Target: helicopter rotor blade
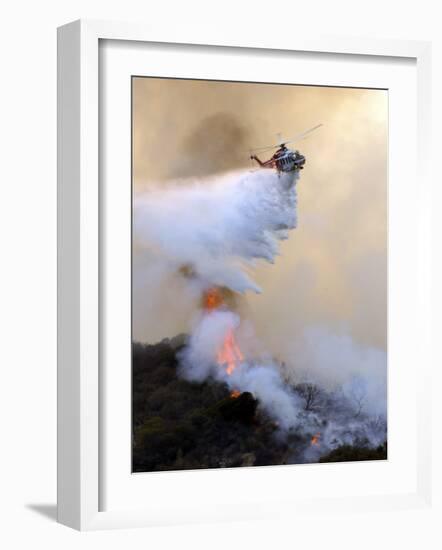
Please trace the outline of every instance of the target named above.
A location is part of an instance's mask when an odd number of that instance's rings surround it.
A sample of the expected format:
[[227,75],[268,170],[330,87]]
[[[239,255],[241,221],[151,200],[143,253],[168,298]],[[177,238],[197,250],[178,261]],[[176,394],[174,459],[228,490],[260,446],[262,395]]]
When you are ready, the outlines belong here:
[[249,150],[249,151],[253,153],[254,152],[259,153],[257,152],[262,152],[275,148],[279,147],[279,144],[275,145],[273,145],[269,146],[256,148]]
[[324,125],[321,123],[293,137],[288,140],[283,142],[285,144],[292,143],[301,139],[302,139],[314,131]]
[[317,129],[324,125],[321,123],[287,140],[284,140],[277,144],[258,148],[251,149],[250,151],[254,153],[263,152],[272,149],[277,148],[281,146],[281,144],[285,144],[292,143],[301,139],[302,139]]

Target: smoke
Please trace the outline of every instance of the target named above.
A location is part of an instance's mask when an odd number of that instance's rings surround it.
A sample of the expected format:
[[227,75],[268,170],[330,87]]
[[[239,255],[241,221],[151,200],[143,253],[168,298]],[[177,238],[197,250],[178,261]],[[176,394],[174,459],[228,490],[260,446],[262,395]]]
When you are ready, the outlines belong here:
[[[133,163],[134,189],[137,194],[144,189],[151,190],[155,183],[161,190],[184,176],[200,176],[199,185],[204,185],[210,174],[250,167],[247,149],[275,143],[277,131],[287,138],[322,121],[325,126],[297,145],[308,160],[298,186],[299,216],[298,228],[292,238],[280,243],[281,256],[277,257],[274,265],[259,261],[253,271],[253,282],[265,292],[259,295],[249,292],[246,299],[247,317],[252,320],[259,339],[272,354],[287,363],[294,363],[287,343],[309,326],[326,326],[338,332],[342,323],[355,341],[364,345],[385,350],[387,345],[386,313],[387,301],[387,194],[388,91],[379,90],[150,78],[134,78],[133,83]],[[158,262],[158,254],[142,244],[133,251],[133,333],[136,340],[156,342],[165,336],[189,331],[190,321],[199,303],[199,292],[185,281],[166,257]]]
[[[202,382],[211,378],[225,383],[229,389],[252,393],[259,402],[260,408],[276,421],[280,431],[286,432],[295,429],[300,433],[309,434],[321,433],[318,448],[307,447],[305,456],[297,456],[295,461],[312,461],[321,454],[340,445],[358,443],[376,445],[382,444],[386,436],[386,355],[383,351],[358,345],[346,334],[335,334],[322,327],[313,327],[291,343],[294,355],[294,367],[279,362],[267,352],[257,338],[250,321],[242,319],[235,312],[224,308],[214,311],[201,311],[194,319],[190,337],[185,348],[180,354],[180,375],[189,381]],[[230,330],[235,334],[235,343],[241,351],[241,358],[235,361],[235,367],[231,373],[219,362],[218,355]]]
[[226,287],[239,294],[249,290],[260,293],[261,289],[253,280],[249,273],[260,259],[273,264],[278,253],[278,242],[287,238],[287,231],[296,227],[296,182],[298,175],[293,173],[278,175],[272,171],[260,171],[252,173],[243,171],[197,181],[171,184],[165,189],[141,193],[136,196],[134,204],[134,238],[136,248],[146,248],[158,255],[157,262],[166,263],[174,270],[184,269],[195,276],[200,285]]
[[[298,413],[300,409],[300,400],[284,381],[277,367],[272,359],[264,354],[258,355],[260,345],[256,342],[252,327],[246,322],[241,322],[239,315],[226,309],[202,313],[196,318],[194,327],[186,347],[180,355],[181,367],[180,373],[186,380],[201,382],[209,378],[224,382],[232,390],[252,393],[259,402],[260,407],[269,415],[276,420],[280,429],[286,431],[296,426]],[[229,331],[234,331],[238,347],[241,351],[241,359],[236,361],[235,368],[230,373],[222,366],[218,364],[217,356],[224,343],[225,337]]]
[[[302,460],[309,461],[340,443],[368,440],[375,444],[386,439],[386,392],[387,202],[386,193],[388,117],[388,95],[386,91],[140,78],[134,80],[134,208],[133,325],[135,339],[153,342],[184,332],[191,335],[181,365],[181,375],[195,381],[221,377],[230,388],[255,393],[261,405],[286,431],[295,426],[305,434],[306,444]],[[302,179],[299,228],[286,240],[296,225],[297,181],[268,171],[246,172],[247,148],[274,143],[277,130],[288,136],[324,121],[324,128],[300,146],[308,161]],[[216,364],[216,348],[232,326],[245,359],[229,377]],[[231,289],[234,297],[225,311],[202,313],[200,294],[213,285]],[[313,407],[307,411],[299,389],[304,384],[322,388]],[[309,437],[321,432],[318,445],[310,445]],[[177,179],[192,176],[198,179]]]
[[[296,183],[299,177],[298,173],[277,174],[273,171],[259,171],[253,172],[237,172],[200,181],[177,182],[160,191],[156,188],[136,196],[134,207],[134,239],[137,247],[146,247],[157,256],[155,263],[164,265],[152,278],[152,282],[158,279],[157,274],[169,269],[187,279],[187,285],[196,295],[213,286],[226,288],[236,293],[261,292],[251,276],[251,270],[260,259],[273,264],[278,253],[278,242],[288,237],[288,231],[296,227]],[[181,358],[181,374],[187,379],[200,382],[210,377],[224,381],[230,388],[253,393],[258,399],[263,410],[275,418],[282,429],[293,427],[297,417],[296,396],[287,386],[270,358],[258,363],[249,362],[260,347],[249,324],[242,324],[237,313],[224,309],[195,314],[189,343]],[[242,351],[249,359],[241,362],[230,375],[217,365],[217,353],[222,347],[228,331],[234,331]]]
[[217,112],[206,117],[199,121],[191,133],[182,140],[173,158],[168,160],[169,180],[177,176],[181,178],[196,177],[206,177],[211,174],[231,171],[233,167],[241,167],[246,159],[244,152],[250,147],[251,137],[245,127],[239,122],[238,118],[227,112]]
[[[241,300],[236,299],[214,310],[201,309],[201,294],[211,287],[225,288],[234,296],[250,292],[259,294],[262,290],[253,279],[253,270],[259,261],[276,262],[280,244],[296,226],[296,185],[300,174],[280,174],[265,170],[253,172],[239,171],[198,180],[183,180],[152,188],[136,195],[134,205],[134,242],[138,255],[149,254],[150,271],[137,271],[138,277],[149,284],[149,296],[161,296],[163,307],[175,316],[185,315],[191,321],[188,330],[190,336],[185,349],[180,353],[180,375],[190,381],[202,382],[210,378],[224,382],[231,390],[250,391],[258,400],[260,409],[275,420],[281,431],[286,432],[296,429],[298,433],[311,434],[320,433],[320,452],[350,442],[361,441],[382,442],[385,437],[385,422],[373,423],[373,418],[386,418],[386,353],[382,350],[356,343],[347,330],[333,331],[325,326],[311,326],[302,331],[292,330],[291,338],[286,338],[280,351],[285,360],[280,360],[266,349],[246,314],[239,316]],[[218,356],[230,332],[234,334],[235,343],[240,351],[234,359],[235,367],[230,373],[221,365]],[[321,389],[307,408],[303,398],[303,389],[307,384]],[[309,445],[295,461],[309,461],[317,458],[318,448]]]
[[292,361],[296,363],[296,370],[288,370],[287,375],[293,382],[317,383],[331,391],[340,388],[346,398],[357,408],[374,415],[386,415],[387,363],[387,355],[384,350],[359,344],[352,339],[348,331],[332,331],[328,328],[323,326],[316,326],[305,329],[300,336],[287,344],[287,355],[292,357]]

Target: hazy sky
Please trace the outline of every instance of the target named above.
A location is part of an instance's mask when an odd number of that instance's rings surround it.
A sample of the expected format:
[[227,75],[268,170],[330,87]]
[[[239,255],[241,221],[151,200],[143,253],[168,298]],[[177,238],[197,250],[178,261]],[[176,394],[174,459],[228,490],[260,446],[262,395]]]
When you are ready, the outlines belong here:
[[[254,277],[264,291],[261,295],[247,295],[244,305],[260,336],[270,350],[280,350],[294,332],[313,325],[348,331],[357,342],[386,350],[387,330],[387,199],[388,95],[386,91],[337,88],[136,78],[133,82],[133,168],[135,193],[148,184],[167,185],[168,180],[186,177],[198,177],[243,167],[250,167],[248,149],[275,143],[279,131],[286,139],[321,122],[325,125],[295,146],[308,158],[298,185],[298,226],[284,243],[275,265],[261,264]],[[151,342],[187,329],[188,317],[178,311],[172,316],[163,310],[172,309],[174,301],[165,297],[161,313],[154,310],[159,307],[158,296],[150,296],[145,287],[134,284],[134,338]],[[134,281],[138,276],[137,249],[134,258]]]

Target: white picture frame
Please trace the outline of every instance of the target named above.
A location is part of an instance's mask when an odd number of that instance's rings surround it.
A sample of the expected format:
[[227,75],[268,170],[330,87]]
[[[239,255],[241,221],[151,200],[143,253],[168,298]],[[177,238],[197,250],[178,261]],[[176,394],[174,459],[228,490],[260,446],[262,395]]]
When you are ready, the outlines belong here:
[[[416,386],[417,410],[416,418],[417,426],[416,489],[406,495],[402,492],[356,497],[348,496],[333,500],[333,511],[358,508],[366,511],[383,508],[427,506],[431,498],[431,466],[429,422],[430,404],[422,391],[430,376],[431,362],[429,342],[431,329],[430,310],[431,251],[430,227],[431,187],[427,168],[430,112],[429,89],[430,67],[430,44],[425,42],[373,40],[339,37],[281,37],[279,43],[266,44],[264,37],[240,38],[205,37],[203,29],[198,36],[187,37],[185,29],[170,36],[157,36],[152,29],[134,24],[94,21],[76,21],[60,28],[58,32],[58,373],[58,522],[82,530],[146,526],[184,522],[210,521],[220,517],[203,502],[187,510],[177,507],[173,510],[118,506],[110,510],[102,510],[100,488],[103,478],[100,454],[102,435],[100,431],[101,368],[100,335],[102,319],[100,312],[101,290],[100,231],[99,116],[101,108],[99,98],[99,49],[101,40],[124,41],[128,43],[161,43],[212,48],[229,48],[231,53],[252,49],[256,51],[293,51],[339,55],[408,58],[415,61],[417,73],[417,156],[419,165],[418,256],[419,267],[417,281],[419,298],[416,304],[419,326],[416,338],[423,355],[419,382]],[[264,495],[262,501],[250,504],[243,514],[222,515],[220,519],[272,517],[283,516],[288,507],[286,497],[281,495],[281,501],[267,500]],[[330,500],[319,497],[302,501],[302,512],[313,513],[330,507]],[[291,512],[301,512],[300,502],[292,502]]]

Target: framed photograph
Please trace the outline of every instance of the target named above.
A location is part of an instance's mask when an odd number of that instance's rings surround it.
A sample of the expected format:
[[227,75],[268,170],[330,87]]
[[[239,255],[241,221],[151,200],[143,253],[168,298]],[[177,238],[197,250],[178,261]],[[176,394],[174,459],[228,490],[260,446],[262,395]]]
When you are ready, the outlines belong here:
[[429,403],[424,391],[432,363],[429,346],[430,260],[428,213],[432,194],[427,174],[429,44],[412,42],[295,38],[269,45],[258,39],[251,41],[159,36],[142,26],[81,20],[59,28],[58,89],[59,200],[58,521],[79,530],[287,516],[318,511],[426,506],[430,498]]

